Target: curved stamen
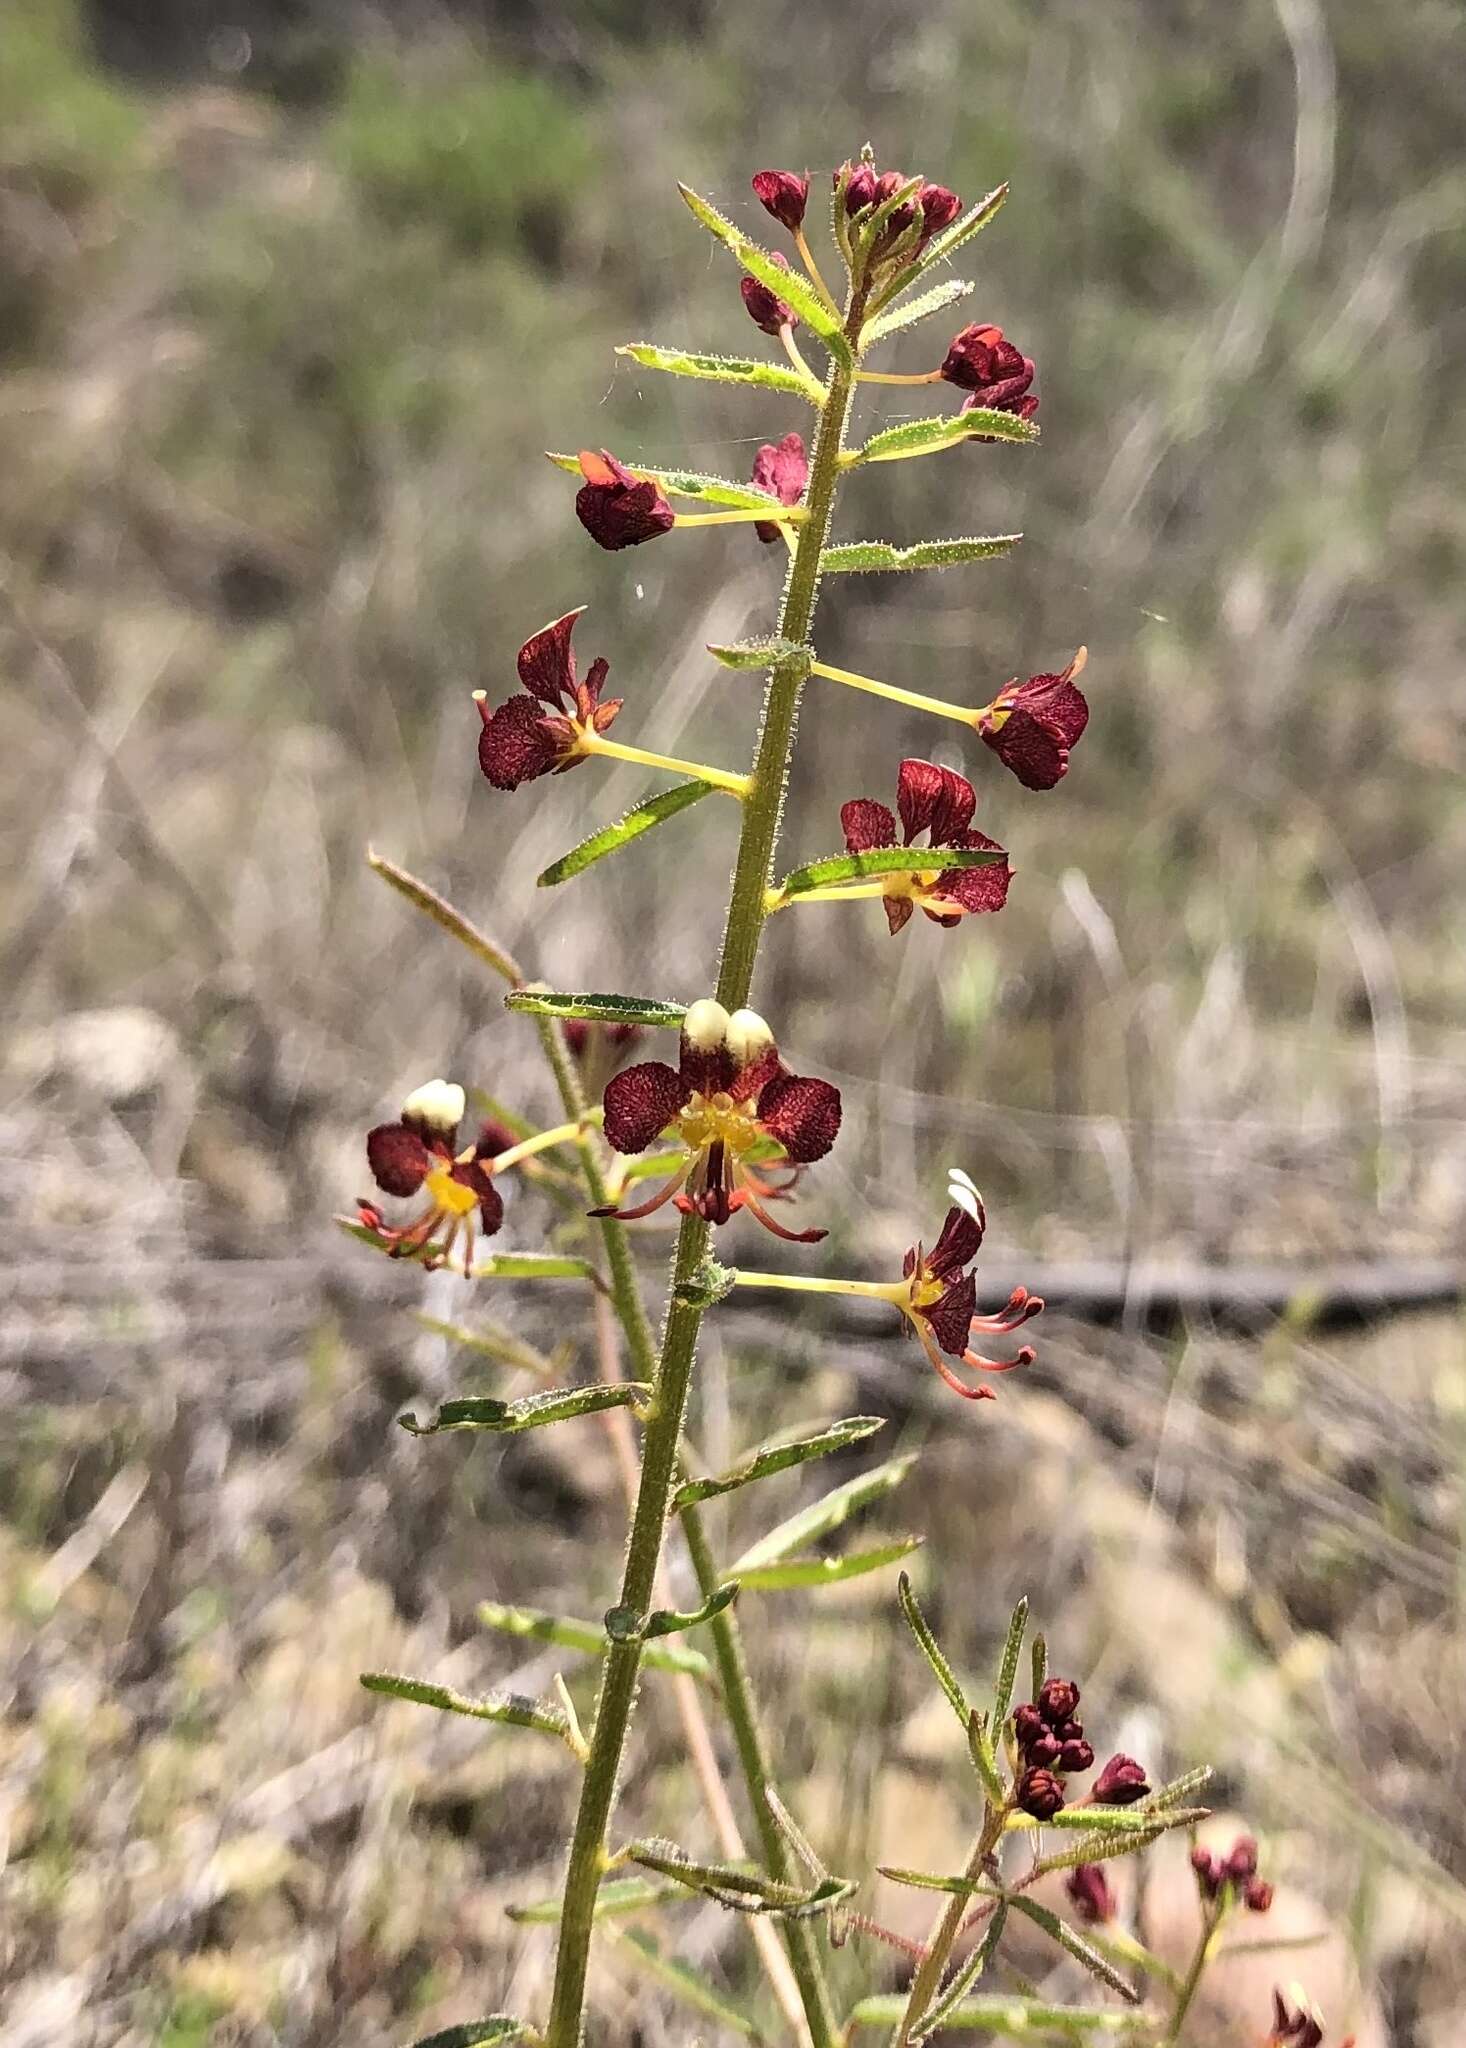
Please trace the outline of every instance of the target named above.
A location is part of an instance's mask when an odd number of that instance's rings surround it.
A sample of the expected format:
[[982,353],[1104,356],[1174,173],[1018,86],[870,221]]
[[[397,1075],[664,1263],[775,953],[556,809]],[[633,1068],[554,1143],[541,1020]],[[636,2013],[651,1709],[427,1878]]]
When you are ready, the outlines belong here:
[[689,1159],[675,1175],[643,1203],[627,1208],[612,1206],[594,1208],[587,1212],[592,1217],[613,1219],[623,1221],[638,1220],[654,1212],[675,1196],[685,1183],[694,1161]]
[[745,1180],[732,1199],[737,1206],[747,1207],[762,1225],[778,1238],[793,1243],[816,1243],[822,1241],[829,1233],[821,1227],[799,1232],[787,1229],[769,1214]]
[[984,1385],[971,1387],[959,1378],[936,1346],[926,1325],[919,1317],[912,1317],[928,1360],[945,1383],[962,1398],[971,1401],[996,1398],[992,1389]]
[[1024,1345],[1015,1357],[1005,1360],[998,1360],[986,1357],[971,1349],[965,1351],[961,1362],[974,1370],[989,1372],[1007,1372],[1027,1366],[1035,1360],[1036,1352],[1032,1346]]
[[1030,1294],[1026,1288],[1019,1286],[1014,1289],[1003,1309],[992,1314],[974,1315],[970,1328],[990,1333],[1005,1334],[1020,1327],[1029,1320],[1043,1312],[1045,1306],[1044,1297]]

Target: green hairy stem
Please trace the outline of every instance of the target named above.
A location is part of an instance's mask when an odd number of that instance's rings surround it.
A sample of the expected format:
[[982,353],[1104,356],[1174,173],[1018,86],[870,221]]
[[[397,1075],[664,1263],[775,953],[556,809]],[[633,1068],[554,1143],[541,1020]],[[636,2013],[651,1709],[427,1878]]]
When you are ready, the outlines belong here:
[[[607,1864],[606,1836],[637,1686],[641,1652],[637,1642],[612,1641],[607,1648],[565,1881],[553,1997],[546,2038],[549,2048],[579,2048],[596,1894]],[[645,1426],[641,1475],[618,1604],[638,1615],[650,1611],[691,1382],[702,1311],[677,1301],[706,1255],[709,1227],[701,1217],[686,1215],[679,1230],[651,1405]],[[747,1003],[761,936],[807,657],[799,652],[776,663],[770,673],[725,923],[716,995],[732,1011]],[[856,374],[834,362],[826,386],[810,459],[806,519],[800,528],[776,629],[780,638],[802,647],[813,618]],[[790,1945],[816,2048],[833,2048],[838,2039],[810,1935]],[[746,1776],[767,1784],[760,1743],[748,1701],[746,1674],[738,1693],[744,1725],[734,1730]],[[766,1799],[755,1798],[755,1817],[766,1852],[784,1854]],[[845,334],[856,350],[865,298],[857,288],[846,311]],[[719,1643],[719,1660],[726,1678],[732,1655]]]

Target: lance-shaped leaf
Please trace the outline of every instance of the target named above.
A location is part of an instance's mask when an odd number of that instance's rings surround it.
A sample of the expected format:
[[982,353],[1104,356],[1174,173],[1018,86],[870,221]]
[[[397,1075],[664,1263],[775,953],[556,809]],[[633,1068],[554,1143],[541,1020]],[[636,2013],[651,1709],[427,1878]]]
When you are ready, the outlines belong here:
[[1009,857],[1000,849],[972,849],[952,847],[916,848],[894,847],[830,856],[795,870],[778,885],[777,893],[785,900],[841,884],[889,875],[936,872],[945,870],[999,864]]
[[678,185],[683,198],[697,219],[722,243],[749,274],[772,291],[778,299],[791,308],[845,368],[853,368],[853,359],[838,316],[824,304],[811,284],[797,271],[782,268],[769,252],[765,251],[689,187]]
[[[642,1877],[608,1877],[597,1892],[594,1917],[598,1920],[619,1919],[624,1913],[644,1913],[649,1907],[664,1905],[667,1900],[682,1897],[682,1887],[668,1878]],[[553,1899],[536,1899],[526,1906],[505,1906],[505,1912],[519,1927],[555,1927],[566,1902],[557,1891]]]
[[[1116,1830],[1096,1829],[1095,1833],[1083,1835],[1070,1846],[1044,1857],[1037,1868],[1042,1873],[1071,1868],[1133,1854],[1154,1842],[1175,1823],[1157,1819],[1148,1830]],[[1097,1810],[1089,1809],[1091,1816]]]
[[1001,1730],[1011,1707],[1019,1660],[1027,1628],[1029,1601],[1025,1595],[1015,1604],[1000,1660],[991,1725],[995,1733]]
[[422,1328],[455,1344],[465,1347],[515,1369],[531,1372],[542,1378],[556,1377],[562,1368],[554,1358],[541,1353],[514,1332],[497,1324],[485,1323],[475,1328],[414,1311],[413,1318]]
[[870,1550],[833,1557],[799,1558],[755,1568],[743,1572],[740,1583],[751,1590],[771,1591],[833,1584],[863,1576],[904,1559],[922,1546],[923,1538],[912,1534]]
[[461,2023],[423,2038],[414,2044],[412,2048],[487,2048],[487,2044],[495,2044],[495,2048],[507,2048],[507,2044],[527,2040],[531,2035],[531,2028],[525,2022],[501,2014],[488,2016],[480,2020]]
[[612,824],[593,833],[537,876],[538,887],[552,887],[572,878],[693,805],[714,790],[712,783],[689,779],[644,800]]
[[556,1388],[508,1401],[492,1397],[470,1397],[443,1402],[432,1422],[420,1423],[408,1412],[397,1417],[400,1425],[412,1434],[420,1436],[460,1429],[512,1434],[621,1407],[632,1406],[651,1389],[642,1382],[595,1383]]
[[1007,1798],[1006,1789],[998,1769],[996,1749],[988,1716],[974,1707],[969,1714],[967,1726],[969,1754],[989,1800],[996,1806],[1002,1806]]
[[628,1858],[740,1912],[802,1918],[828,1911],[856,1889],[856,1883],[831,1877],[809,1888],[782,1883],[748,1866],[698,1861],[670,1840],[649,1838],[632,1841],[623,1853]]
[[1031,1646],[1031,1699],[1037,1699],[1047,1676],[1047,1645],[1046,1636],[1041,1632],[1037,1632]]
[[974,1951],[953,1976],[945,1991],[919,2020],[912,2034],[913,2043],[920,2042],[942,2025],[949,2013],[963,2002],[985,1973],[995,1955],[1006,1926],[1008,1907],[1006,1900],[997,1905]]
[[[767,510],[771,519],[789,520],[792,510],[772,494],[750,484],[705,473],[630,463],[621,465],[637,479],[655,482],[664,494],[737,509]],[[571,473],[580,474],[579,460],[576,455],[547,451],[547,457],[554,465]]]
[[1183,1805],[1208,1784],[1214,1774],[1211,1766],[1199,1766],[1170,1781],[1128,1811],[1143,1814],[1157,1814],[1170,1811]]
[[1023,538],[1021,534],[981,537],[963,537],[918,543],[902,548],[882,541],[865,541],[836,545],[825,550],[821,563],[823,573],[854,573],[940,569],[1003,556]]
[[616,1946],[635,1956],[637,1966],[692,2008],[718,2021],[732,2032],[755,2042],[766,2039],[753,2020],[736,2008],[702,1975],[680,1960],[665,1953],[653,1937],[637,1930],[614,1930]]
[[770,636],[731,644],[709,644],[707,650],[722,666],[737,670],[760,670],[788,662],[795,657],[802,657],[806,666],[813,660],[813,648],[778,636]]
[[1131,2004],[1140,2003],[1140,1996],[1123,1973],[1112,1964],[1083,1937],[1056,1914],[1030,1897],[1014,1893],[1008,1902],[1011,1906],[1047,1934],[1068,1954],[1108,1988]]
[[890,301],[905,294],[938,263],[949,259],[969,240],[991,222],[1007,197],[1009,186],[1005,182],[983,197],[947,229],[933,239],[921,258],[907,268],[884,294],[874,310],[878,313]]
[[992,1889],[980,1881],[958,1875],[948,1876],[895,1866],[880,1865],[878,1869],[880,1876],[903,1887],[936,1892],[954,1896],[976,1898],[993,1896]]
[[477,1719],[529,1728],[565,1739],[569,1733],[569,1721],[562,1709],[507,1691],[481,1696],[466,1695],[445,1686],[392,1673],[372,1672],[360,1674],[360,1684],[369,1691]]
[[678,1633],[706,1622],[727,1609],[736,1598],[740,1589],[738,1581],[733,1580],[719,1586],[700,1607],[692,1611],[656,1610],[645,1616],[638,1615],[633,1609],[622,1606],[612,1607],[605,1616],[606,1633],[614,1640],[626,1642],[650,1640]]
[[512,984],[518,984],[524,978],[516,964],[506,951],[477,929],[472,923],[425,883],[369,848],[366,856],[370,867],[417,908],[428,915],[493,971]]
[[[473,1266],[471,1277],[478,1279],[589,1279],[594,1277],[594,1269],[590,1262],[579,1256],[505,1252],[479,1259]],[[333,1219],[345,1233],[374,1248],[380,1248],[377,1234],[354,1218],[338,1216]],[[409,1262],[433,1255],[437,1248],[430,1242],[400,1255]]]
[[[1065,1807],[1040,1822],[1027,1814],[1015,1811],[1007,1816],[1005,1827],[1013,1831],[1028,1831],[1039,1827],[1062,1830],[1103,1830],[1106,1834],[1153,1835],[1159,1816],[1145,1813],[1138,1808],[1123,1808],[1093,1805]],[[1188,1826],[1197,1824],[1209,1817],[1210,1808],[1182,1808],[1176,1810],[1176,1817],[1167,1821],[1167,1826]]]
[[898,1582],[898,1598],[902,1612],[915,1640],[964,1730],[969,1726],[970,1709],[962,1688],[923,1614],[914,1592],[909,1575],[903,1571]]
[[[600,1655],[605,1649],[607,1638],[604,1626],[559,1616],[536,1610],[483,1601],[477,1608],[478,1619],[485,1625],[507,1634],[541,1641],[589,1655]],[[683,1672],[703,1679],[711,1676],[708,1660],[699,1652],[674,1643],[646,1645],[642,1661],[646,1666],[664,1671]]]
[[749,1583],[748,1574],[786,1558],[831,1533],[853,1515],[892,1491],[907,1475],[915,1461],[915,1454],[907,1454],[882,1464],[834,1489],[781,1523],[750,1547],[729,1569],[729,1574]]
[[748,358],[731,357],[713,353],[693,353],[649,343],[633,343],[618,348],[616,353],[647,367],[682,377],[759,387],[801,396],[817,404],[823,395],[815,379],[807,379],[791,368]]
[[565,993],[536,989],[517,989],[505,998],[506,1007],[520,1014],[561,1017],[605,1023],[638,1025],[647,1028],[680,1028],[686,1009],[685,1005],[668,1001],[617,994],[587,993]]
[[[1013,1995],[972,1999],[946,2013],[941,2024],[947,2029],[997,2035],[1039,2036],[1048,2034],[1087,2040],[1142,2033],[1155,2034],[1155,2015],[1104,2008],[1065,2007],[1036,1998]],[[907,1998],[899,1994],[878,1994],[862,2000],[850,2011],[846,2030],[897,2026],[904,2018]]]
[[675,1511],[737,1490],[751,1483],[840,1450],[871,1435],[885,1426],[883,1417],[857,1416],[841,1420],[811,1434],[786,1437],[758,1447],[738,1464],[719,1476],[686,1481],[674,1493],[671,1510]]
[[843,459],[846,467],[914,458],[943,451],[979,436],[1010,442],[1029,442],[1039,439],[1040,429],[1016,415],[994,409],[976,408],[962,413],[936,416],[905,422],[878,432],[862,448],[850,451]]
[[866,328],[863,339],[867,348],[894,334],[907,329],[933,314],[944,310],[971,293],[974,288],[973,281],[964,279],[949,279],[880,316]]

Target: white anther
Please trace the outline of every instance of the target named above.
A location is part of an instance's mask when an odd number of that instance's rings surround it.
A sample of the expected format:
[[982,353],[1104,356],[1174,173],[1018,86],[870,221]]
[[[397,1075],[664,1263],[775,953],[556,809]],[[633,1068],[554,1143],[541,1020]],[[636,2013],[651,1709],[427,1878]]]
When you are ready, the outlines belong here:
[[744,1008],[737,1011],[728,1020],[726,1036],[727,1047],[736,1066],[741,1069],[761,1057],[775,1045],[774,1036],[767,1022],[751,1009]]
[[403,1122],[420,1124],[450,1136],[455,1133],[465,1114],[466,1104],[465,1090],[459,1085],[448,1083],[441,1078],[434,1078],[413,1091],[402,1106]]
[[702,998],[690,1005],[685,1014],[682,1026],[682,1035],[695,1050],[706,1052],[718,1050],[726,1044],[730,1019],[725,1007],[714,998]]

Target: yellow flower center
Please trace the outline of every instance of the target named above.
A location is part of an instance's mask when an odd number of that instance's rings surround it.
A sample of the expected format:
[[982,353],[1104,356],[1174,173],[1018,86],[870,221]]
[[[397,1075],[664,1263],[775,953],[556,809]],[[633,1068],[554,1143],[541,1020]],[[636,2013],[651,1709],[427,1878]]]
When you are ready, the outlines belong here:
[[946,1291],[947,1282],[931,1275],[926,1266],[922,1263],[910,1277],[908,1298],[911,1307],[920,1311],[936,1304]]
[[677,1118],[677,1128],[690,1151],[699,1152],[718,1141],[723,1142],[732,1156],[739,1157],[763,1141],[762,1135],[747,1105],[736,1104],[728,1093],[720,1091],[708,1098],[696,1092]]
[[453,1178],[449,1164],[443,1163],[433,1167],[425,1177],[425,1187],[435,1204],[455,1217],[466,1215],[476,1207],[479,1198],[472,1188]]

